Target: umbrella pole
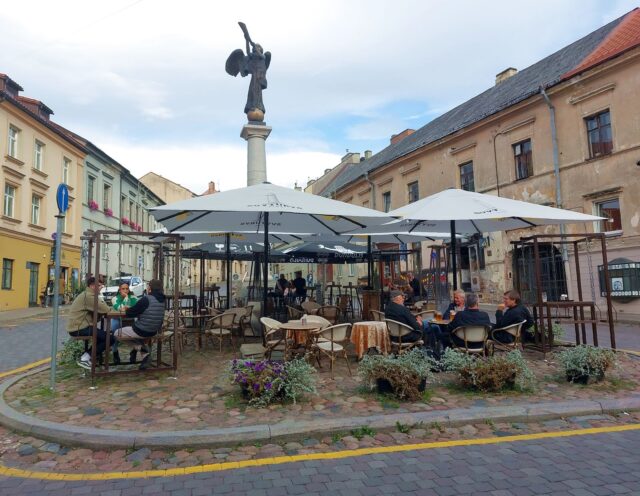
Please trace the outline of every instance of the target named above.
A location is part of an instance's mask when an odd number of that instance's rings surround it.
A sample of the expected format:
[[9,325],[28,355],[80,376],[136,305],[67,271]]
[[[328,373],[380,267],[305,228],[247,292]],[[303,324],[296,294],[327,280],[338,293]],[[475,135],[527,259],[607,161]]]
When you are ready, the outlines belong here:
[[453,279],[452,277],[453,285],[453,289],[455,292],[458,288],[457,283],[457,259],[456,261],[457,244],[455,228],[455,220],[450,221],[451,237],[451,263],[452,271]]
[[372,266],[372,247],[371,236],[367,236],[367,285],[369,289],[373,289],[371,288]]
[[230,234],[226,232],[225,236],[226,248],[225,258],[226,280],[226,290],[227,294],[226,303],[226,307],[227,311],[230,307],[231,291],[231,280],[230,282],[231,274],[231,269],[230,262],[231,258],[230,251]]
[[268,268],[270,247],[269,244],[269,212],[264,212],[264,256],[263,279],[263,288],[262,315],[266,316],[267,305],[268,291]]

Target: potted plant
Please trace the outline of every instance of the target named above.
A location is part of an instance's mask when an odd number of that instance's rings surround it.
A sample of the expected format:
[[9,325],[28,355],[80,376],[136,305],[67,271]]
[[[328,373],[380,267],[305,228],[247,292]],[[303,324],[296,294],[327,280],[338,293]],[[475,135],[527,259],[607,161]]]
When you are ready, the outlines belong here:
[[122,217],[121,219],[121,223],[126,226],[128,226],[130,222],[128,218],[126,217]]
[[578,345],[574,347],[555,353],[555,358],[563,369],[568,382],[588,384],[602,380],[607,369],[616,363],[615,355],[613,351],[588,345]]
[[380,393],[392,393],[401,400],[416,401],[421,397],[421,393],[425,390],[427,380],[432,378],[431,370],[435,362],[420,350],[416,348],[408,352],[400,355],[366,355],[359,364],[358,371],[364,381],[368,383],[371,388],[376,387]]
[[264,407],[274,402],[282,402],[288,400],[295,402],[305,393],[316,393],[315,385],[316,375],[315,369],[304,360],[300,359],[283,363],[270,360],[241,360],[235,359],[230,362],[228,373],[231,382],[240,386],[243,397],[248,400],[250,405],[258,407]]
[[109,217],[113,217],[113,211],[112,209],[107,207],[107,208],[104,209],[104,212],[105,216]]
[[461,384],[466,388],[486,392],[498,392],[506,389],[529,390],[533,387],[534,376],[518,349],[505,354],[488,357],[476,357],[448,348],[443,355],[440,364],[442,370],[458,373]]
[[88,206],[90,210],[95,211],[99,209],[99,207],[98,203],[94,200],[90,200],[88,203]]

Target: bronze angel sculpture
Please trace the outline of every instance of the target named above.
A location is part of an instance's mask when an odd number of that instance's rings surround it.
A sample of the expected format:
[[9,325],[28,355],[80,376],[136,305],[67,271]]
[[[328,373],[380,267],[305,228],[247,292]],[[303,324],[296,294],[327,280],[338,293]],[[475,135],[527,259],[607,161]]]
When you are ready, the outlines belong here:
[[225,67],[227,73],[235,77],[239,74],[244,77],[250,74],[251,78],[248,93],[247,102],[244,111],[247,115],[249,121],[253,121],[262,122],[264,119],[265,109],[262,98],[262,90],[267,88],[266,72],[270,64],[271,56],[270,52],[264,52],[261,45],[253,42],[244,23],[239,22],[246,41],[246,54],[240,49],[234,50],[227,59]]

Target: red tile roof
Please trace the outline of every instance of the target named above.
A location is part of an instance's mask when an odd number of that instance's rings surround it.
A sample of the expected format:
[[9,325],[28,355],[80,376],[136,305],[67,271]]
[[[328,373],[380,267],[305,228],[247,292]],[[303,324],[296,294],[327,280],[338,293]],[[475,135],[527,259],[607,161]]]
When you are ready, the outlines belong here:
[[563,75],[563,80],[584,71],[616,56],[620,55],[626,51],[635,47],[640,46],[640,8],[636,8],[627,14],[624,18],[606,37],[601,43],[578,64],[575,68]]

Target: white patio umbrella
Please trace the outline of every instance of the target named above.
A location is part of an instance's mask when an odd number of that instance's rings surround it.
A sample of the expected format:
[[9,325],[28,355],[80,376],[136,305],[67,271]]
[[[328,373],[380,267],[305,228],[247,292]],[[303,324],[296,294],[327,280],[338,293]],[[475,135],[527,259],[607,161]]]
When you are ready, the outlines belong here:
[[[370,209],[266,183],[260,184],[190,199],[150,209],[155,219],[166,227],[169,232],[183,231],[210,232],[246,232],[265,233],[265,261],[269,260],[268,247],[268,231],[285,232],[292,234],[313,232],[331,235],[337,235],[359,228],[376,225],[381,225],[393,219],[387,214]],[[268,286],[267,262],[265,263],[263,275],[263,311],[266,307]]]
[[[432,195],[389,212],[389,215],[400,217],[401,221],[394,221],[390,224],[412,232],[419,229],[425,231],[443,231],[448,228],[451,234],[452,252],[455,253],[456,243],[455,233],[470,234],[518,229],[545,225],[600,221],[601,217],[491,195],[472,192],[451,188]],[[452,262],[454,289],[457,289],[456,262],[454,255]]]

